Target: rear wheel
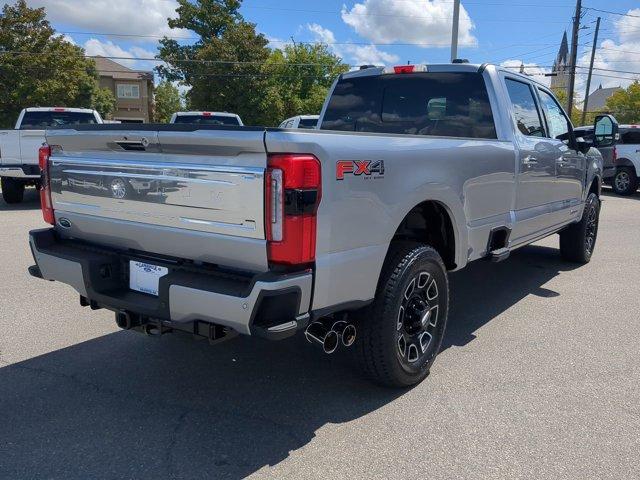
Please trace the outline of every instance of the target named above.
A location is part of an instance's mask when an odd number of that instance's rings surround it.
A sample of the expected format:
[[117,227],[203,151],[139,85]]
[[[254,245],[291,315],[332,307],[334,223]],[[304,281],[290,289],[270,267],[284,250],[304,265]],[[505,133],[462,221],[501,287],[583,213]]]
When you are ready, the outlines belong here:
[[427,376],[441,345],[447,321],[449,296],[447,271],[439,254],[431,247],[414,242],[403,242],[398,244],[393,244],[382,271],[374,303],[359,313],[359,333],[357,350],[361,364],[366,374],[376,382],[387,386],[404,387],[419,383]]
[[600,201],[596,194],[592,193],[588,197],[584,209],[582,218],[579,222],[568,227],[560,233],[560,249],[562,257],[566,260],[579,263],[589,263],[594,250],[598,232],[600,205]]
[[629,167],[622,167],[617,170],[615,175],[612,180],[612,186],[615,193],[625,196],[631,195],[638,189],[638,179],[633,168]]
[[23,200],[25,188],[25,183],[22,181],[17,179],[6,177],[1,177],[0,182],[4,201],[8,204],[16,204],[22,202]]

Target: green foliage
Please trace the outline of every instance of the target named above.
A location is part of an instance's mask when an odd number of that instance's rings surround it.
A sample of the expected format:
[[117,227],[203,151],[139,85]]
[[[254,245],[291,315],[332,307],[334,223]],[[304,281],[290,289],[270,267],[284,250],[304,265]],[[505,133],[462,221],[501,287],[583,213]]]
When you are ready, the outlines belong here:
[[297,115],[306,114],[319,114],[328,91],[334,80],[338,75],[347,71],[349,67],[343,63],[340,58],[330,52],[325,45],[294,44],[286,46],[283,50],[277,49],[273,51],[263,67],[264,74],[269,80],[268,90],[264,96],[265,108],[265,124],[270,125],[277,125],[284,119]]
[[154,121],[157,122],[168,123],[172,115],[172,114],[182,109],[182,98],[179,91],[171,82],[163,81],[155,88],[155,102]]
[[[555,96],[564,110],[566,111],[567,97],[567,91],[563,88],[554,88],[552,90]],[[581,120],[582,114],[581,110],[578,109],[574,103],[571,113],[570,117],[571,121],[574,126],[578,126],[582,125]],[[589,123],[585,122],[587,124]]]
[[180,81],[192,87],[185,97],[189,106],[193,109],[235,112],[240,115],[246,124],[262,123],[264,116],[263,95],[267,88],[267,79],[262,75],[261,67],[269,55],[266,37],[256,32],[254,24],[245,22],[238,10],[241,3],[237,0],[179,0],[178,17],[169,21],[169,27],[188,29],[200,36],[200,40],[191,45],[181,45],[175,40],[164,38],[160,41],[159,56],[168,63],[157,68],[158,73],[168,81]]
[[112,114],[115,110],[117,101],[115,96],[111,90],[107,88],[99,88],[96,82],[94,91],[92,96],[91,107],[99,112],[103,119],[110,119]]
[[619,123],[640,123],[640,84],[637,80],[626,89],[617,91],[607,99],[606,105],[608,110],[611,112]]
[[269,50],[265,36],[256,32],[254,24],[246,22],[238,11],[241,2],[237,0],[179,0],[178,18],[169,20],[169,27],[189,29],[201,38],[194,45],[181,45],[174,40],[166,38],[161,40],[159,57],[168,63],[157,68],[158,74],[170,81],[180,81],[192,87],[186,96],[188,108],[196,110],[228,111],[239,114],[246,124],[276,125],[289,116],[308,113],[319,113],[328,89],[337,75],[349,69],[339,58],[328,51],[326,46],[314,45],[290,45],[281,50]]
[[94,61],[85,58],[83,49],[74,45],[57,35],[46,19],[44,8],[29,8],[24,0],[19,0],[13,4],[5,4],[0,15],[0,126],[9,127],[13,124],[22,108],[36,106],[90,107],[92,103],[92,96],[96,90],[96,73]]

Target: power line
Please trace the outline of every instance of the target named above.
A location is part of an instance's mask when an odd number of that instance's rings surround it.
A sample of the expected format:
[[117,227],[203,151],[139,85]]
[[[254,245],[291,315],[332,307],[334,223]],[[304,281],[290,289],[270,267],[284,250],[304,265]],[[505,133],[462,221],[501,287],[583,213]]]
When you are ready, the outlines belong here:
[[590,7],[583,7],[584,10],[589,10],[597,12],[610,14],[620,16],[635,18],[640,18],[640,15],[635,15],[631,14],[612,11],[599,9]]

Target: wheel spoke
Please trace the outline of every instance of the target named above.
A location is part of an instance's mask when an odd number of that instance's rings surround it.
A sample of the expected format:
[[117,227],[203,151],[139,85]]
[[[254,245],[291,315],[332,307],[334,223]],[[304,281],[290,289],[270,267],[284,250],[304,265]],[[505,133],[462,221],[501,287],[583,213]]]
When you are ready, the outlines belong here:
[[422,353],[425,353],[428,348],[431,341],[433,337],[432,336],[429,332],[425,331],[419,337],[420,348]]
[[404,296],[405,300],[409,300],[409,299],[414,291],[415,289],[416,281],[415,277],[407,287],[405,291]]
[[399,310],[397,321],[397,329],[398,331],[401,330],[402,326],[403,326],[405,310],[403,306],[401,306]]
[[438,318],[438,313],[439,309],[438,305],[436,305],[430,309],[431,314],[430,317],[429,326],[434,327],[436,326]]
[[430,278],[430,274],[427,272],[422,272],[418,275],[417,288],[420,289],[424,289],[427,285],[428,282]]
[[407,343],[405,338],[404,335],[400,335],[397,342],[399,352],[401,356],[401,357],[405,357],[407,349]]
[[427,293],[427,297],[429,301],[435,300],[438,296],[438,288],[435,279],[433,279],[430,284],[426,292]]
[[408,347],[407,356],[407,360],[410,362],[414,362],[418,360],[419,358],[419,353],[418,348],[415,343],[411,343]]

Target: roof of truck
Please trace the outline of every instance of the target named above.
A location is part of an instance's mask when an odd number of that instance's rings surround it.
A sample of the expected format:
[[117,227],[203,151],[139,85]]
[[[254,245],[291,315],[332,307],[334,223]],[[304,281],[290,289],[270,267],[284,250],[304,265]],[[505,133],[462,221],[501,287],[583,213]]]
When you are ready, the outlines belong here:
[[24,109],[24,111],[29,112],[39,112],[60,111],[64,111],[84,113],[93,113],[94,111],[93,109],[81,108],[54,107],[53,107],[29,107]]
[[481,72],[488,68],[493,68],[499,71],[507,73],[513,76],[520,77],[544,87],[545,85],[538,81],[535,77],[517,72],[512,69],[488,63],[479,64],[465,63],[445,63],[441,64],[421,64],[388,66],[364,66],[357,70],[353,70],[342,74],[342,78],[349,78],[379,75],[390,73],[394,73],[395,68],[401,69],[413,66],[415,69],[413,73],[430,72],[435,73],[458,72]]

